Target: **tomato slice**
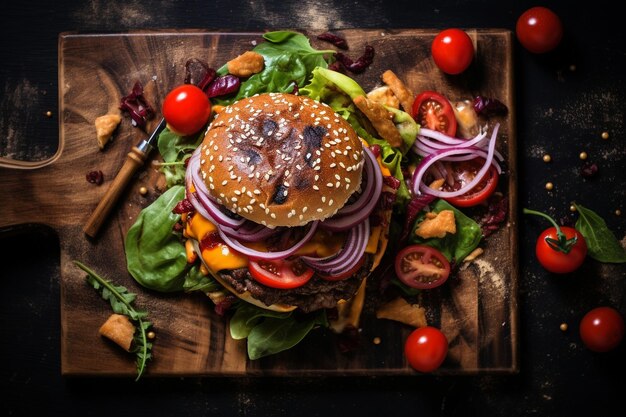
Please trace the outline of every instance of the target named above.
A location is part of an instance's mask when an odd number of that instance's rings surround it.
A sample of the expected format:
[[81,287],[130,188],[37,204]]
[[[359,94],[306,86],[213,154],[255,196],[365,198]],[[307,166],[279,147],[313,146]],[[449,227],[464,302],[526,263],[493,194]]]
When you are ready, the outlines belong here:
[[401,281],[410,287],[420,289],[431,289],[442,285],[448,278],[450,271],[450,265],[448,261],[441,252],[434,248],[424,245],[416,245],[406,246],[395,258],[395,268],[396,274]]
[[322,278],[328,281],[338,281],[349,278],[355,274],[363,265],[365,260],[365,256],[362,257],[355,266],[348,270],[338,274],[329,275],[324,273],[318,272],[318,275]]
[[305,284],[310,280],[314,273],[312,269],[308,267],[299,259],[293,260],[249,260],[248,268],[253,278],[258,282],[269,287],[283,289],[290,289],[299,287]]
[[454,138],[457,128],[457,123],[452,106],[448,100],[442,95],[433,91],[426,91],[416,96],[412,108],[412,117],[422,126],[432,130],[436,130]]
[[[478,184],[461,196],[444,198],[446,201],[455,206],[460,207],[468,207],[475,206],[481,203],[491,196],[497,187],[499,176],[498,172],[495,166],[491,165],[489,169],[483,178]],[[478,172],[484,165],[486,159],[480,158],[476,158],[471,160],[465,161],[445,163],[445,166],[454,181],[454,185],[450,186],[448,182],[444,183],[443,191],[452,191],[460,189],[466,184],[473,180]]]

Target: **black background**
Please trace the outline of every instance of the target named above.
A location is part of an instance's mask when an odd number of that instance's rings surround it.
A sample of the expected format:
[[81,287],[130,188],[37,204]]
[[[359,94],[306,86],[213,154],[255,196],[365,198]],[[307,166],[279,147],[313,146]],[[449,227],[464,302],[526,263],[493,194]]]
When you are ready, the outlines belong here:
[[[584,313],[597,305],[611,305],[626,314],[624,265],[602,265],[590,259],[574,275],[558,276],[544,272],[534,258],[534,239],[548,225],[538,218],[520,217],[520,372],[516,375],[449,377],[430,376],[369,378],[203,378],[144,379],[136,384],[131,379],[63,378],[60,374],[59,242],[53,230],[38,226],[16,227],[0,232],[0,414],[5,415],[391,415],[500,415],[605,415],[622,413],[626,388],[626,343],[608,354],[595,354],[583,348],[576,328]],[[257,30],[287,28],[504,28],[513,30],[519,14],[537,3],[498,0],[380,1],[189,1],[13,1],[0,11],[0,154],[41,160],[55,153],[58,139],[57,100],[57,41],[60,31],[115,32],[139,29],[172,28]],[[557,12],[565,25],[565,37],[557,51],[541,56],[528,53],[517,42],[515,52],[520,204],[547,212],[555,217],[573,216],[568,209],[574,200],[600,214],[621,241],[626,229],[625,216],[616,216],[615,209],[624,210],[624,107],[626,103],[624,21],[611,1],[597,1],[580,5],[564,0],[541,3]],[[579,175],[581,150],[601,169],[594,179],[584,179]],[[540,157],[549,152],[553,161],[547,165]],[[543,188],[548,180],[556,185],[550,193]],[[558,329],[563,321],[570,325],[566,333]],[[600,138],[605,130],[611,135],[607,141]]]

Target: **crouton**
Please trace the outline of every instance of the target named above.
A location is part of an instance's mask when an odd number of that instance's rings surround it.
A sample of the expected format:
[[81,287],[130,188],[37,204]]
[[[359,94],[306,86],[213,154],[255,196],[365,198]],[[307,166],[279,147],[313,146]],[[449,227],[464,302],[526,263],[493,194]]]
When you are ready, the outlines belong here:
[[97,117],[94,123],[95,125],[97,137],[97,142],[100,149],[102,150],[108,142],[121,121],[121,116],[118,114],[108,114],[101,116]]
[[227,62],[228,72],[234,76],[245,78],[262,71],[264,67],[264,57],[260,54],[252,51],[248,51]]
[[420,223],[415,231],[415,234],[425,239],[436,237],[439,238],[443,238],[447,233],[456,234],[456,229],[455,216],[453,210],[443,210],[432,217],[432,214],[428,216]]
[[100,327],[99,332],[101,335],[111,340],[127,351],[130,351],[135,331],[135,327],[130,321],[127,316],[119,314],[112,314],[106,322]]

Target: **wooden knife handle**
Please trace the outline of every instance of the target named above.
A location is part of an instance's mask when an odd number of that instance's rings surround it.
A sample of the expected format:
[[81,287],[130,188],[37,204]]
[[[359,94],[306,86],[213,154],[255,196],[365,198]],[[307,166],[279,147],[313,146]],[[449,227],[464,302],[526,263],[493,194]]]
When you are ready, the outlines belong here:
[[114,179],[106,193],[103,197],[83,228],[83,232],[92,238],[96,236],[101,226],[116,203],[120,196],[135,173],[144,163],[148,155],[136,147],[133,147],[131,151],[128,153],[126,161]]

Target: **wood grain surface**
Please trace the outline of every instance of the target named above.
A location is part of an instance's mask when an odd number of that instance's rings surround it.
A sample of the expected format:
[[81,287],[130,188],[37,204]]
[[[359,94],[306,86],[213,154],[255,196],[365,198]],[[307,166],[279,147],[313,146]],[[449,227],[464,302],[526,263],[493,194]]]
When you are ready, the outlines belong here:
[[[81,230],[133,146],[148,135],[124,119],[112,142],[101,152],[96,144],[94,119],[117,106],[121,96],[128,93],[137,79],[145,85],[148,98],[158,108],[167,91],[184,80],[184,63],[191,57],[201,58],[215,68],[261,41],[261,33],[166,31],[99,35],[62,34],[59,39],[60,150],[52,162],[36,170],[0,169],[1,205],[0,227],[26,223],[42,223],[53,227],[59,235],[61,251],[61,274],[62,372],[66,375],[129,375],[135,373],[133,357],[99,337],[98,329],[111,312],[108,305],[84,282],[84,274],[71,263],[77,259],[138,294],[137,305],[149,311],[158,335],[147,374],[168,376],[197,375],[397,375],[414,373],[403,360],[402,345],[411,328],[395,322],[374,319],[372,311],[366,309],[361,325],[361,348],[347,355],[338,351],[336,336],[321,329],[313,332],[295,349],[256,361],[247,361],[244,341],[233,341],[228,334],[227,320],[213,313],[212,305],[202,294],[160,294],[140,288],[127,273],[122,239],[142,208],[155,199],[163,188],[159,172],[148,164],[140,170],[95,239],[88,238]],[[511,32],[503,30],[467,30],[476,45],[475,61],[465,74],[453,77],[442,74],[431,62],[429,48],[436,31],[424,30],[338,30],[349,42],[351,55],[359,56],[367,43],[375,47],[376,55],[373,65],[364,73],[355,77],[366,91],[378,85],[381,73],[391,67],[415,93],[427,89],[443,92],[452,100],[471,98],[478,94],[499,98],[511,109],[507,116],[493,121],[501,122],[498,149],[507,157],[500,187],[509,200],[508,224],[485,242],[485,255],[438,289],[424,293],[420,301],[427,309],[429,322],[441,327],[451,343],[448,358],[439,372],[445,374],[516,372],[518,368],[517,345],[517,232],[516,153]],[[85,181],[85,175],[92,170],[103,170],[106,182],[99,187]],[[150,191],[144,197],[137,191],[144,186]],[[314,46],[328,48],[327,44],[312,40]],[[378,336],[381,344],[371,343]]]

